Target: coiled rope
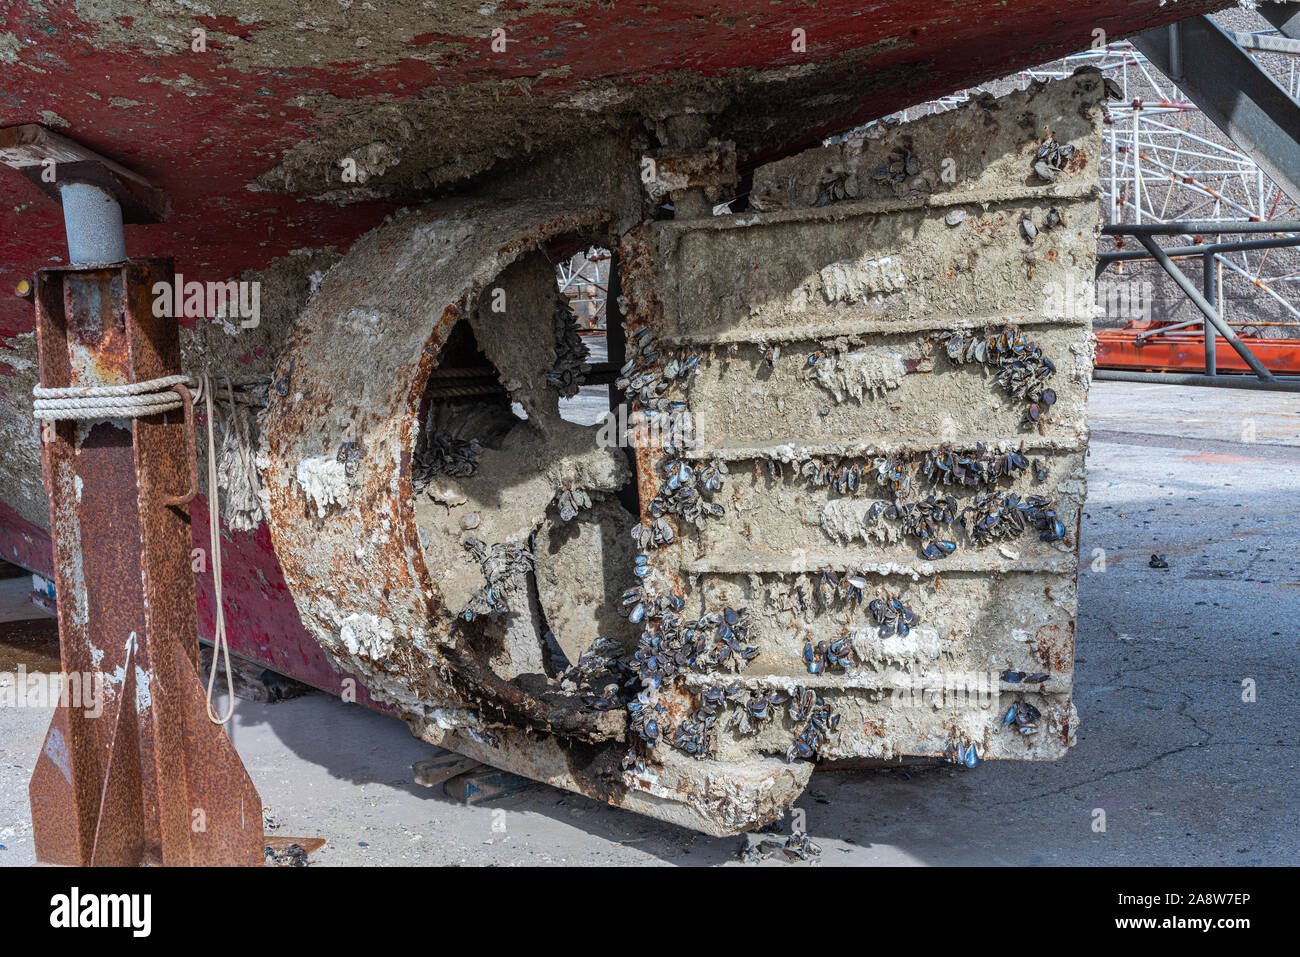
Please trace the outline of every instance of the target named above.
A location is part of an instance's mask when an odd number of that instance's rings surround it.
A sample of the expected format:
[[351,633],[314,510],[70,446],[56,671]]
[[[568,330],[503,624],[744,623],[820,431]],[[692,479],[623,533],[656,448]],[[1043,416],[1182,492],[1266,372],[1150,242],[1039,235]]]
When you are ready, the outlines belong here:
[[[224,612],[219,503],[214,427],[213,389],[210,377],[205,374],[198,380],[186,375],[173,375],[124,385],[47,388],[38,386],[33,389],[34,417],[42,421],[90,420],[109,418],[136,418],[184,408],[185,400],[173,387],[180,385],[196,390],[193,399],[204,398],[206,410],[209,538],[215,600],[214,652],[206,689],[207,709],[210,720],[219,725],[225,725],[233,715],[235,696]],[[225,666],[228,703],[224,716],[218,716],[213,701],[219,654]],[[225,386],[232,411],[236,403],[230,378],[226,378]],[[241,440],[248,441],[244,421],[237,417]]]
[[38,386],[33,389],[34,413],[36,418],[43,421],[56,421],[122,417],[127,418],[156,414],[181,408],[183,403],[182,397],[171,389],[176,385],[185,385],[193,389],[196,384],[193,378],[183,375],[173,375],[136,383],[108,386],[47,388]]

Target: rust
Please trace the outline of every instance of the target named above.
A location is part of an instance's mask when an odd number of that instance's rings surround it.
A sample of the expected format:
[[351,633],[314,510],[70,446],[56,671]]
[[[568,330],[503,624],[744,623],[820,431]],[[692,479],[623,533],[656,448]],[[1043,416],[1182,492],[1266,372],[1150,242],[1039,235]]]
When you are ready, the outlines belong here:
[[[463,235],[462,248],[445,275],[425,269],[406,277],[391,272],[347,280],[338,293],[364,311],[369,296],[382,294],[394,282],[410,282],[411,312],[381,317],[390,324],[379,343],[385,372],[379,377],[349,359],[344,369],[332,366],[349,349],[340,347],[334,302],[319,329],[309,314],[283,359],[276,378],[293,374],[288,396],[273,403],[268,418],[267,442],[273,462],[267,481],[272,538],[309,629],[343,666],[363,676],[383,671],[386,685],[404,685],[425,700],[448,706],[472,707],[507,725],[598,741],[617,736],[619,717],[578,708],[569,696],[527,688],[499,677],[471,647],[476,628],[447,610],[423,557],[412,505],[411,458],[413,431],[427,383],[448,334],[487,285],[511,261],[555,236],[603,229],[611,214],[607,210],[487,203],[461,208],[434,206],[394,225],[394,231],[443,229]],[[304,503],[294,477],[298,462],[336,450],[346,430],[365,437],[347,503],[326,508],[323,515]],[[376,660],[346,651],[339,643],[340,625],[350,614],[371,622],[385,621],[411,635],[429,660]],[[327,575],[340,587],[328,613],[310,600],[311,583]],[[366,539],[381,514],[391,530],[359,561],[355,542]],[[400,240],[377,241],[375,254],[398,256]],[[386,586],[375,599],[373,568],[385,569]],[[343,395],[356,399],[345,412],[335,401]],[[357,351],[377,349],[368,343]]]
[[[261,803],[227,736],[206,718],[206,701],[197,673],[197,631],[189,514],[184,504],[164,505],[169,490],[197,477],[194,465],[186,463],[186,429],[192,430],[192,417],[161,413],[129,421],[61,422],[43,449],[45,482],[50,504],[63,673],[100,676],[108,699],[98,716],[73,701],[58,708],[29,787],[38,859],[56,863],[103,865],[261,863]],[[37,319],[41,382],[49,387],[90,386],[150,380],[179,372],[180,360],[176,322],[152,315],[151,288],[173,278],[170,260],[148,260],[102,270],[46,270],[38,274]],[[192,827],[201,813],[203,829]]]
[[182,384],[177,384],[171,388],[183,397],[184,428],[189,471],[189,485],[187,491],[177,496],[168,496],[163,499],[163,505],[188,505],[198,493],[198,474],[193,402],[193,398],[187,387]]

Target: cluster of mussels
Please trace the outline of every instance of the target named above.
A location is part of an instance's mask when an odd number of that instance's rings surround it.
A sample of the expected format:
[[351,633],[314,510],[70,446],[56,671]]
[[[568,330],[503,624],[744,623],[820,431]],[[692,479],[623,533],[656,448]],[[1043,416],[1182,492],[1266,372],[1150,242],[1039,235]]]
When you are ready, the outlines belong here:
[[963,742],[958,739],[951,742],[946,752],[947,758],[954,763],[963,764],[969,768],[977,767],[979,759],[974,743],[969,741]]
[[700,697],[700,707],[691,716],[688,733],[701,728],[706,735],[722,712],[732,705],[736,706],[736,713],[731,723],[742,734],[754,733],[777,716],[782,705],[789,703],[789,716],[796,725],[803,725],[794,739],[787,755],[788,760],[815,758],[825,740],[838,729],[840,716],[824,703],[812,688],[796,687],[792,697],[774,687],[762,685],[746,690],[737,681],[727,685],[711,685],[702,690]]
[[930,494],[924,500],[892,503],[882,500],[874,502],[868,511],[868,519],[874,521],[880,517],[900,523],[903,534],[920,540],[920,553],[928,560],[939,560],[953,553],[957,546],[953,539],[942,537],[952,526],[958,515],[958,502],[950,495],[940,497]]
[[[624,595],[625,604],[634,604],[633,621],[649,618],[638,646],[627,665],[628,686],[639,685],[642,690],[630,705],[634,736],[622,767],[644,769],[645,751],[657,743],[663,707],[651,704],[651,694],[687,671],[707,673],[727,668],[737,670],[758,655],[758,649],[750,644],[752,625],[746,610],[726,607],[720,612],[710,612],[697,619],[683,619],[678,613],[685,604],[677,595],[651,600],[636,586]],[[670,745],[695,757],[707,757],[714,752],[713,728],[717,715],[714,707],[703,705],[662,736]]]
[[1049,182],[1055,181],[1074,155],[1077,148],[1070,144],[1058,144],[1054,136],[1049,136],[1040,146],[1036,152],[1032,164],[1033,171],[1042,179]]
[[717,717],[701,708],[696,710],[680,722],[673,732],[669,742],[672,746],[694,757],[707,757],[712,755],[715,749],[715,741],[712,733],[712,729]]
[[[836,601],[845,602],[856,608],[863,604],[869,584],[865,577],[849,572],[841,574],[829,568],[823,568],[813,592],[823,607],[829,609]],[[891,632],[905,637],[918,619],[917,613],[908,605],[896,597],[887,594],[885,598],[876,598],[867,603],[867,607],[879,628],[879,634],[883,637]],[[809,660],[805,649],[805,661]],[[829,663],[839,663],[832,659]]]
[[622,367],[614,385],[624,392],[632,407],[643,412],[647,423],[666,437],[665,447],[674,455],[677,446],[676,437],[690,436],[688,405],[686,401],[670,394],[674,387],[685,388],[697,369],[701,357],[685,349],[679,349],[674,352],[661,348],[657,337],[648,327],[641,327],[631,334],[629,344],[632,355]]
[[905,638],[918,617],[912,608],[897,598],[891,597],[887,599],[874,599],[868,607],[878,626],[879,636],[884,637],[892,633]]
[[597,711],[608,711],[625,706],[628,698],[624,691],[628,672],[621,661],[620,650],[616,642],[606,637],[598,637],[580,658],[557,676],[561,686],[565,691],[580,691],[585,705]]
[[790,716],[797,723],[808,722],[794,739],[787,755],[788,761],[799,758],[811,760],[816,757],[826,739],[839,727],[840,715],[836,713],[817,696],[814,689],[800,687],[795,689],[795,694],[790,703]]
[[774,717],[777,709],[789,699],[779,691],[765,686],[750,690],[743,689],[737,681],[727,686],[716,685],[705,688],[700,694],[700,706],[678,725],[668,742],[674,747],[694,757],[706,757],[714,754],[715,744],[712,729],[729,704],[736,704],[738,708],[732,723],[742,733],[752,733]]
[[489,547],[484,542],[466,537],[465,544],[480,564],[485,584],[470,600],[462,614],[465,621],[472,621],[477,617],[506,613],[513,598],[526,596],[527,576],[534,570],[534,554],[520,543],[497,543]]
[[556,500],[560,521],[567,522],[576,517],[579,511],[591,508],[592,500],[588,492],[580,488],[570,488],[563,491],[557,496]]
[[[971,486],[994,485],[1004,478],[1015,479],[1031,464],[1021,452],[990,453],[979,443],[974,454],[959,453],[946,448],[926,452],[912,469],[913,456],[906,454],[877,457],[860,467],[854,464],[831,467],[817,460],[805,461],[799,472],[815,486],[828,483],[836,492],[853,494],[870,482],[888,489],[896,501],[875,501],[867,514],[872,522],[881,517],[902,523],[904,533],[921,540],[923,554],[930,559],[942,558],[956,550],[956,543],[940,535],[941,528],[952,524],[958,513],[958,502],[950,495],[939,497],[932,494],[923,500],[908,502],[902,499],[913,487],[913,471],[934,484]],[[1038,481],[1046,480],[1047,467],[1035,458],[1031,466]]]
[[630,668],[643,687],[657,689],[674,676],[691,670],[704,672],[726,668],[738,669],[758,655],[758,649],[749,643],[753,628],[746,610],[727,607],[721,612],[712,612],[693,620],[684,620],[673,610],[667,610],[657,617],[653,627],[647,627],[629,664]]
[[989,453],[983,443],[977,443],[974,454],[966,454],[946,449],[927,451],[921,459],[920,473],[933,484],[970,486],[995,485],[1004,478],[1013,480],[1031,468],[1035,478],[1043,482],[1047,477],[1047,468],[1039,459],[1027,460],[1022,450],[999,453]]
[[[683,600],[675,594],[653,598],[649,596],[642,586],[634,586],[625,591],[621,600],[624,607],[628,608],[628,620],[634,624],[639,624],[646,618],[657,619],[670,612],[680,611],[684,606]],[[639,573],[639,577],[645,577]]]
[[[1063,539],[1066,534],[1065,524],[1057,517],[1055,501],[1049,497],[1037,495],[1020,496],[1013,493],[996,493],[980,492],[972,504],[962,509],[956,517],[972,542],[978,546],[986,546],[999,539],[1018,536],[1031,527],[1039,530],[1041,541],[1052,542]],[[904,531],[921,539],[923,557],[933,560],[950,555],[956,548],[954,541],[936,538],[935,521],[944,521],[950,528],[954,521],[954,503],[950,496],[943,501],[943,508],[931,507],[932,502],[915,503],[917,510],[914,515],[904,508]]]
[[1065,538],[1067,529],[1057,515],[1052,498],[1031,494],[1023,499],[1014,494],[979,493],[972,505],[962,510],[960,520],[968,536],[978,545],[986,545],[997,539],[1018,536],[1030,526],[1039,529],[1041,541],[1052,542]]
[[346,441],[341,443],[336,454],[336,460],[344,465],[346,477],[351,478],[355,473],[362,453],[362,444],[356,441]]
[[919,157],[908,148],[900,146],[891,150],[885,162],[872,175],[873,180],[883,183],[901,183],[908,177],[918,175],[921,171],[922,165]]
[[814,207],[820,207],[846,200],[852,200],[858,198],[859,193],[856,174],[842,168],[828,169],[819,184],[818,194],[813,204]]
[[[752,624],[746,610],[727,607],[692,620],[681,617],[684,601],[675,594],[653,598],[642,585],[627,589],[622,600],[632,624],[644,623],[642,638],[626,667],[626,687],[640,686],[640,692],[628,702],[631,747],[623,760],[623,769],[644,771],[647,752],[661,740],[690,755],[703,758],[715,752],[714,727],[729,700],[740,705],[737,723],[745,733],[770,719],[787,698],[774,688],[745,691],[736,684],[719,689],[706,687],[699,706],[673,728],[663,727],[667,711],[653,696],[685,672],[709,673],[725,669],[738,670],[759,654],[752,640]],[[622,368],[615,385],[624,392],[633,408],[644,413],[647,424],[665,434],[669,459],[663,465],[664,481],[645,509],[649,519],[631,530],[639,552],[633,572],[642,579],[650,572],[646,549],[671,543],[676,536],[668,515],[698,526],[705,517],[723,517],[725,508],[709,498],[723,487],[729,470],[719,461],[693,465],[680,459],[675,437],[689,435],[688,405],[681,396],[698,367],[700,356],[686,349],[666,350],[650,330],[642,327],[630,335],[631,357]],[[792,757],[811,757],[838,720],[813,694],[800,710],[793,704],[790,711],[796,722],[809,722],[791,749]],[[602,703],[618,701],[618,689],[607,686],[594,699]]]
[[938,339],[945,344],[947,356],[955,363],[980,363],[994,370],[1000,385],[1009,397],[1029,403],[1022,422],[1037,423],[1058,398],[1053,390],[1047,386],[1047,380],[1057,371],[1053,362],[1043,354],[1041,348],[1026,340],[1020,330],[1012,325],[998,331],[979,334],[958,330],[942,332]]
[[725,507],[706,498],[722,489],[728,470],[726,465],[720,461],[693,466],[683,460],[671,459],[662,466],[666,479],[645,508],[652,521],[634,526],[631,533],[638,550],[670,544],[676,536],[665,516],[674,515],[698,527],[705,517],[722,517],[725,513]]
[[655,746],[661,738],[660,722],[666,712],[666,708],[661,704],[652,700],[648,690],[644,690],[627,703],[629,715],[629,727],[635,735],[632,749],[624,760],[624,766],[628,767],[635,763],[638,769],[644,770],[643,749]]
[[[728,607],[693,620],[684,620],[677,614],[684,605],[678,596],[650,600],[639,587],[630,589],[623,601],[635,606],[634,620],[652,619],[653,627],[647,627],[633,656],[624,667],[611,647],[597,643],[566,675],[590,690],[600,683],[601,693],[588,695],[588,703],[605,711],[625,701],[629,713],[630,747],[621,764],[625,770],[645,771],[647,752],[662,740],[693,757],[706,758],[715,752],[714,727],[729,704],[738,706],[731,724],[747,735],[774,718],[783,704],[790,703],[790,718],[803,726],[789,749],[788,760],[814,758],[825,739],[836,730],[840,718],[810,689],[797,688],[793,699],[770,685],[746,689],[738,682],[708,685],[700,693],[699,706],[673,728],[665,725],[667,709],[656,701],[653,693],[688,670],[707,673],[730,667],[737,670],[757,655],[757,648],[749,644],[752,626],[746,610]],[[624,687],[641,686],[639,693],[627,701],[617,681],[627,674]],[[846,656],[847,639],[842,639],[834,653]]]
[[420,492],[440,473],[456,477],[467,477],[473,475],[477,468],[479,459],[484,449],[477,439],[463,440],[440,432],[425,435],[421,448],[417,449],[412,461],[412,480],[415,491]]
[[1047,681],[1050,677],[1049,673],[1045,672],[1041,672],[1027,673],[1023,671],[1013,670],[1007,669],[1000,674],[1001,680],[1011,683],[1039,683]]
[[[912,491],[914,479],[923,479],[933,485],[973,487],[984,485],[992,486],[1004,479],[1014,480],[1029,469],[1040,482],[1048,476],[1047,467],[1038,459],[1028,460],[1022,449],[991,453],[983,443],[977,443],[973,452],[956,451],[946,446],[918,454],[906,452],[874,457],[860,461],[845,459],[830,461],[812,457],[798,466],[798,474],[814,488],[828,487],[840,495],[855,495],[873,485],[888,489],[897,499]],[[778,461],[777,471],[770,471],[774,478],[784,477]]]
[[848,573],[842,575],[829,568],[822,568],[814,592],[824,608],[830,608],[836,600],[848,602],[853,605],[859,605],[863,602],[868,584],[867,580],[861,576]]
[[585,374],[591,369],[587,363],[590,356],[589,350],[578,334],[572,311],[567,301],[559,299],[553,313],[555,341],[555,364],[546,376],[549,385],[566,399],[576,395],[583,383]]
[[[860,196],[856,174],[841,167],[834,167],[826,170],[819,183],[818,194],[812,206],[820,207],[843,201],[856,199]],[[907,147],[900,146],[892,149],[883,164],[872,173],[872,181],[884,184],[897,184],[920,174],[922,167],[920,158]]]
[[771,837],[763,839],[760,843],[748,846],[741,852],[740,859],[742,863],[750,864],[757,863],[781,853],[790,861],[809,861],[821,857],[822,847],[811,840],[806,833],[795,833],[782,840]]
[[742,734],[753,733],[774,718],[780,706],[790,699],[778,689],[763,684],[751,689],[744,689],[737,681],[725,686],[717,685],[706,687],[701,694],[701,707],[710,714],[725,710],[729,703],[737,705],[737,711],[731,723]]
[[1019,734],[1026,736],[1037,734],[1039,729],[1036,723],[1041,717],[1041,712],[1031,704],[1018,697],[1015,702],[1009,707],[1003,718],[1003,727],[1014,727]]
[[923,500],[893,503],[881,500],[874,502],[866,514],[871,522],[881,518],[900,523],[903,534],[919,540],[921,553],[927,560],[938,560],[953,554],[958,544],[949,535],[955,522],[959,522],[972,542],[982,547],[997,539],[1018,536],[1030,527],[1038,528],[1042,542],[1053,542],[1066,537],[1066,527],[1057,516],[1055,501],[1049,497],[1037,495],[1020,496],[1015,493],[979,492],[972,504],[960,509],[955,498],[950,495],[939,497],[932,494]]
[[848,637],[841,637],[833,640],[821,640],[815,645],[809,640],[804,643],[803,658],[809,673],[815,675],[824,673],[832,667],[843,669],[853,665],[854,655],[852,645]]
[[[1043,219],[1043,230],[1052,230],[1061,225],[1063,220],[1060,212],[1056,207],[1051,207]],[[1030,215],[1026,214],[1021,218],[1020,225],[1026,239],[1032,242],[1038,234],[1038,229]]]

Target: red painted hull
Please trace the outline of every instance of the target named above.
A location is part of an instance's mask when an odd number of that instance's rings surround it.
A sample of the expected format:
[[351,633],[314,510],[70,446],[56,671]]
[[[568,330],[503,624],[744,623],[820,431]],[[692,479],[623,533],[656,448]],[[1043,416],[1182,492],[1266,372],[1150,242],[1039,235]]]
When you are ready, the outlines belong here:
[[[654,6],[618,0],[612,3],[515,3],[482,24],[464,25],[453,42],[436,12],[374,24],[408,41],[384,63],[365,64],[374,42],[353,45],[349,57],[313,65],[248,65],[245,49],[309,19],[314,4],[288,4],[282,22],[198,16],[192,25],[208,32],[207,53],[160,51],[147,23],[133,20],[129,3],[114,22],[81,20],[73,4],[7,5],[0,18],[0,50],[9,49],[0,75],[0,126],[43,121],[145,176],[175,200],[171,222],[127,229],[131,256],[174,256],[178,271],[196,280],[225,280],[297,249],[348,245],[392,210],[389,202],[341,206],[247,188],[285,153],[327,124],[323,112],[303,105],[306,98],[394,105],[439,90],[487,83],[506,105],[525,98],[539,119],[585,83],[610,77],[627,87],[817,66],[840,62],[861,76],[861,96],[843,104],[826,122],[836,129],[1090,46],[1098,29],[1112,39],[1228,5],[1222,0],[1111,0],[1074,4],[1051,0],[935,0],[929,2],[826,0],[815,5],[729,4],[700,0],[664,0]],[[0,260],[8,286],[64,254],[61,215],[33,185],[10,175],[0,213]],[[33,327],[28,303],[0,297],[0,340]],[[492,53],[490,31],[498,21],[511,39],[505,55]],[[761,97],[765,87],[760,73],[743,93]],[[792,50],[795,29],[804,31],[806,50]],[[769,143],[774,152],[802,144]]]

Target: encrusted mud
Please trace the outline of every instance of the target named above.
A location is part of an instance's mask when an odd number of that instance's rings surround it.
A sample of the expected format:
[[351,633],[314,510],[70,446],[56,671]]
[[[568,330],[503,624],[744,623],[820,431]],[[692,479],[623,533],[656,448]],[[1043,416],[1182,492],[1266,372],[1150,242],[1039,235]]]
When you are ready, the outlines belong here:
[[640,631],[626,619],[621,602],[622,594],[636,582],[632,573],[634,552],[630,532],[635,519],[620,503],[606,499],[566,523],[547,522],[539,532],[535,543],[537,589],[545,620],[569,662],[574,662],[591,647],[594,635],[612,638],[628,654],[632,653]]
[[[806,138],[835,117],[853,113],[864,92],[896,83],[899,75],[887,70],[864,77],[855,66],[902,44],[894,39],[814,67],[736,68],[708,78],[687,70],[675,70],[646,82],[601,77],[570,82],[562,69],[535,76],[427,86],[418,95],[393,104],[380,95],[356,99],[321,93],[303,93],[294,103],[315,115],[319,132],[297,144],[256,180],[255,188],[279,192],[305,192],[341,201],[380,196],[404,196],[473,178],[488,170],[503,174],[528,162],[585,154],[600,137],[636,138],[644,149],[662,144],[655,121],[684,114],[705,114],[736,143],[739,160],[750,159],[780,144]],[[354,184],[343,180],[341,161],[354,159],[358,175]],[[761,107],[751,93],[756,82],[764,86]],[[438,135],[451,128],[455,137]]]
[[815,365],[814,374],[817,383],[834,397],[838,403],[850,398],[861,401],[865,398],[878,398],[887,391],[900,387],[904,375],[908,374],[907,358],[904,352],[862,351],[845,352],[825,357]]

